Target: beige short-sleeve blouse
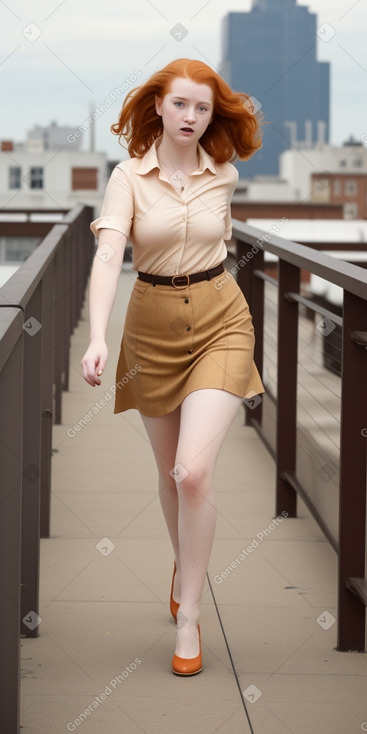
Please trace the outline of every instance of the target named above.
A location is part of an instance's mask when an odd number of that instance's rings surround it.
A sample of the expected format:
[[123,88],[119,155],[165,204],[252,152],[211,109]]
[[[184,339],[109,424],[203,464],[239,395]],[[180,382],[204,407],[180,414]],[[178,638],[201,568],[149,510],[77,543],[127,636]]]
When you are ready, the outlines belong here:
[[107,185],[100,216],[90,224],[93,233],[98,237],[98,230],[104,228],[117,230],[132,240],[132,266],[134,270],[163,275],[198,272],[212,267],[225,259],[227,250],[224,240],[230,240],[232,231],[230,203],[238,178],[238,170],[230,163],[217,164],[198,143],[199,167],[188,177],[179,169],[169,179],[161,168],[157,156],[158,138],[143,157],[128,159],[118,164],[113,171]]

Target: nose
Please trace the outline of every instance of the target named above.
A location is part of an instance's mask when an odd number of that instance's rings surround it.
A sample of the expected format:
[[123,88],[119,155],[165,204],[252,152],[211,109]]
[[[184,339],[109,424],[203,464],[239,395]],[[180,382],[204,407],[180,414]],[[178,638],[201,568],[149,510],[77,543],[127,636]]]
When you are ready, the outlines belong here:
[[186,112],[184,117],[184,121],[190,122],[194,122],[196,118],[195,112],[194,108],[189,108]]

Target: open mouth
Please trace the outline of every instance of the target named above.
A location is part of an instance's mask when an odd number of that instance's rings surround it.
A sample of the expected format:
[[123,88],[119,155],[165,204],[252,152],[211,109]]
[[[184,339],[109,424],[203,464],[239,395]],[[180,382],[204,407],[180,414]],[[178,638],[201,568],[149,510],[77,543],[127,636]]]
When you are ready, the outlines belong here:
[[188,127],[183,127],[185,128],[181,128],[182,131],[187,132],[194,132],[192,128]]

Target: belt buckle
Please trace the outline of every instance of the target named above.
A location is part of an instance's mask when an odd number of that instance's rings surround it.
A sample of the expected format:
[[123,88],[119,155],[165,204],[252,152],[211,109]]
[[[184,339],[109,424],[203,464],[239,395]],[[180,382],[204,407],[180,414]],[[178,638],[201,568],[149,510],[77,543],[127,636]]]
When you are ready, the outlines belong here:
[[[181,274],[177,274],[173,276],[172,275],[171,283],[174,288],[179,289],[183,289],[187,288],[190,284],[190,278],[189,274],[185,273]],[[187,281],[187,283],[183,285],[177,285],[173,282],[177,278],[184,278],[182,277],[186,277]]]

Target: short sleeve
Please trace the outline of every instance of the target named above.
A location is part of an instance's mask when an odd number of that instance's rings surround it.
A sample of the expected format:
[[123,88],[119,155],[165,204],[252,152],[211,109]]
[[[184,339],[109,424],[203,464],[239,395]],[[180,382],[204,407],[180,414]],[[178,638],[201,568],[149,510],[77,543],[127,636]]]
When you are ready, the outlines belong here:
[[100,229],[105,228],[117,230],[122,233],[128,238],[130,233],[134,212],[134,201],[132,185],[127,174],[117,165],[112,172],[106,188],[105,194],[101,210],[100,217],[93,221],[90,225],[92,231],[98,238]]

